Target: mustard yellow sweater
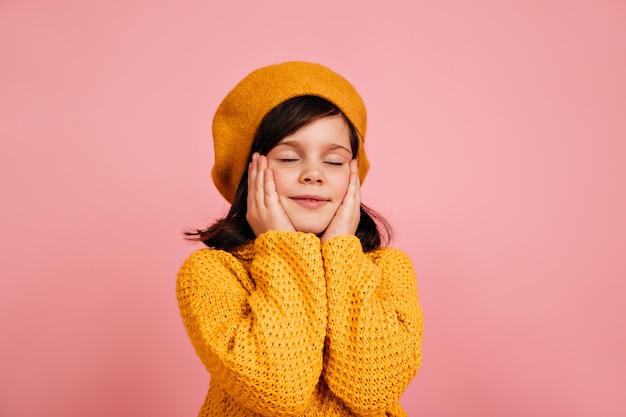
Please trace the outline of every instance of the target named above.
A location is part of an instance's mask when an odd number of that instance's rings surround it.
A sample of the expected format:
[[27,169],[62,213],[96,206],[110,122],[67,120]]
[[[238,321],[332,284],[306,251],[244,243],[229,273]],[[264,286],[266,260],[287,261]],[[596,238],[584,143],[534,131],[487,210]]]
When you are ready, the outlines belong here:
[[187,259],[180,270],[177,282],[177,295],[182,318],[197,353],[211,375],[209,390],[199,416],[241,417],[246,416],[407,416],[397,401],[420,367],[423,323],[413,267],[408,257],[397,249],[385,248],[363,254],[358,238],[351,236],[335,237],[322,244],[315,234],[271,231],[258,236],[255,241],[232,252],[208,249],[198,250]]

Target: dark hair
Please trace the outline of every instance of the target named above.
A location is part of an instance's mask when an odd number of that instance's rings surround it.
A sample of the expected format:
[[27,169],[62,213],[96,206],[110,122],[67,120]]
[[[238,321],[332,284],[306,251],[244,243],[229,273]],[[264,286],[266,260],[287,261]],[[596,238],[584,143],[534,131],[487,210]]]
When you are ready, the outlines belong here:
[[[265,155],[285,137],[295,132],[302,127],[318,119],[329,116],[342,115],[350,130],[352,153],[353,159],[357,155],[359,144],[359,134],[354,126],[340,110],[337,106],[327,100],[316,96],[306,95],[292,98],[276,106],[265,115],[255,135],[248,158],[249,163],[254,152]],[[246,219],[247,208],[248,174],[246,169],[239,183],[229,212],[222,218],[206,229],[185,233],[188,239],[202,241],[207,247],[229,251],[254,239],[255,235]],[[389,243],[392,237],[392,230],[390,225],[382,216],[361,203],[361,216],[355,235],[360,239],[362,247],[365,252],[373,250]]]

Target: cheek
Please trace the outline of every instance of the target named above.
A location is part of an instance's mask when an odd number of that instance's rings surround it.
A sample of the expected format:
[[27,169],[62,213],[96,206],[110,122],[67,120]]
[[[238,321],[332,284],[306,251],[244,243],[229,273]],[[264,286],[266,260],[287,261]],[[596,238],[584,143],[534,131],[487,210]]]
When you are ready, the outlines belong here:
[[339,174],[335,180],[337,194],[340,194],[341,196],[345,195],[346,192],[349,184],[349,177],[350,175],[349,170],[348,172]]

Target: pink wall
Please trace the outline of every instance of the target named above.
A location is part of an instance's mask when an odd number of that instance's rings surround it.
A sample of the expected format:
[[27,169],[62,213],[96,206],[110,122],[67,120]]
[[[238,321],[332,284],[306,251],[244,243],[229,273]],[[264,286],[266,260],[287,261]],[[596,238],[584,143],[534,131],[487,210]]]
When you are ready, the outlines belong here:
[[210,121],[218,102],[237,81],[257,66],[294,59],[322,62],[346,76],[361,92],[371,112],[367,148],[373,167],[363,189],[365,201],[387,215],[397,228],[396,244],[414,259],[426,318],[424,366],[401,400],[411,416],[445,417],[590,416],[626,416],[626,249],[626,4],[622,0],[517,2],[492,0],[432,2],[388,1],[384,7],[361,1],[221,1],[25,1],[0,1],[0,166],[1,202],[0,367],[0,417],[195,416],[209,381],[184,332],[175,302],[174,281],[180,262],[197,247],[180,239],[183,228],[204,225],[226,208],[210,182],[211,148]]

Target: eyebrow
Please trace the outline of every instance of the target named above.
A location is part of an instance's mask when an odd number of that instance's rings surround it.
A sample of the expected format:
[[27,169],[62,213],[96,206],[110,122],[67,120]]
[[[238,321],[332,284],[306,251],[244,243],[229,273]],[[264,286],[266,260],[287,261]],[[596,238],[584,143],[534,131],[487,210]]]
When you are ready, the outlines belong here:
[[[292,146],[290,147],[300,148],[302,147],[298,141],[294,140],[283,140],[285,141],[280,141],[276,146],[283,145]],[[327,147],[329,151],[330,150],[342,149],[351,154],[352,154],[352,150],[346,147],[336,143],[330,143]]]

